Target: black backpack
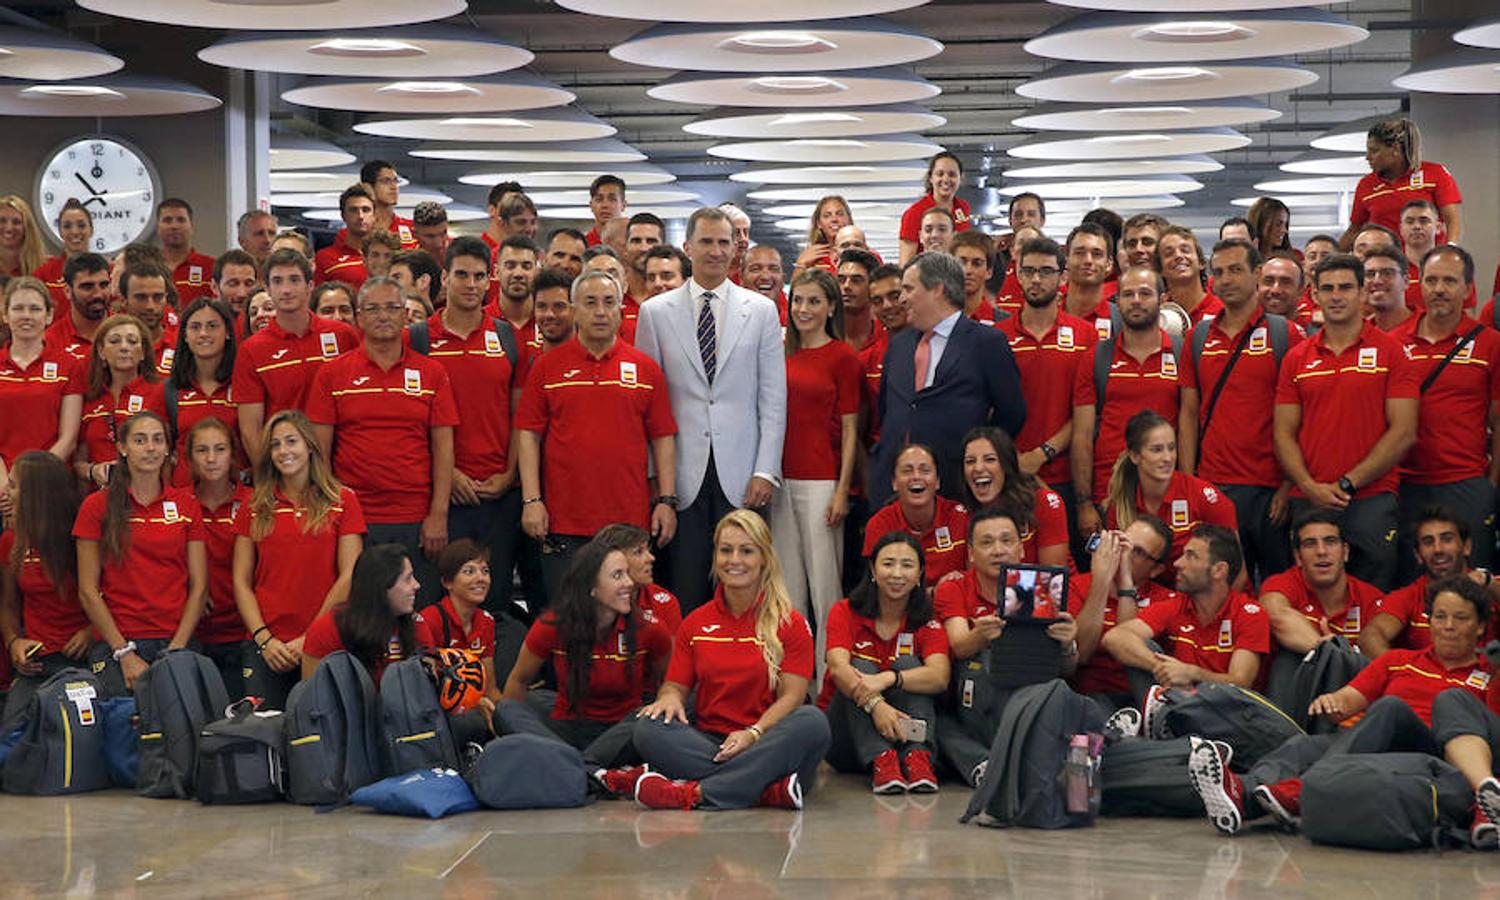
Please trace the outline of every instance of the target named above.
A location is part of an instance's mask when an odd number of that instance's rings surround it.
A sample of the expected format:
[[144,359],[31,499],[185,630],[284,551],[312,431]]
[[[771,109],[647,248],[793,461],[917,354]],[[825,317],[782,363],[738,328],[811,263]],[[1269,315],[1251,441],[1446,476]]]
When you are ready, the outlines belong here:
[[1303,660],[1297,668],[1293,679],[1288,714],[1310,734],[1333,734],[1340,730],[1336,723],[1322,716],[1310,717],[1307,710],[1314,699],[1323,694],[1335,691],[1345,686],[1363,669],[1369,664],[1369,660],[1342,636],[1337,636],[1317,645]]
[[513,734],[491,740],[475,762],[467,778],[476,798],[485,806],[496,809],[527,809],[580,807],[590,802],[588,787],[588,767],[580,751],[556,738],[529,734]]
[[1326,756],[1302,775],[1301,830],[1313,842],[1375,850],[1398,850],[1439,847],[1446,843],[1468,845],[1468,839],[1463,827],[1469,823],[1473,794],[1464,776],[1455,768],[1437,757],[1419,753],[1385,753]]
[[1192,689],[1172,688],[1165,692],[1167,729],[1171,736],[1195,736],[1229,743],[1234,749],[1234,767],[1242,772],[1291,737],[1305,734],[1302,728],[1284,712],[1258,693],[1238,686],[1204,681]]
[[279,710],[257,711],[253,700],[246,698],[235,703],[228,711],[228,717],[205,725],[200,735],[196,784],[198,800],[205,804],[237,804],[269,802],[281,799],[285,789],[285,715]]
[[[521,360],[515,331],[509,322],[504,319],[496,317],[488,322],[496,333],[504,353],[511,360],[513,381]],[[424,319],[408,326],[407,331],[409,343],[413,350],[425,356],[429,355],[431,340],[428,322]]]
[[1094,813],[1072,813],[1067,810],[1064,771],[1072,736],[1083,733],[1102,734],[1104,719],[1101,709],[1091,700],[1072,691],[1061,679],[1016,689],[1002,711],[983,780],[974,791],[961,823],[981,815],[978,824],[994,827],[1016,826],[1052,829],[1092,825]]
[[104,759],[105,729],[99,705],[104,690],[97,678],[84,669],[67,668],[47,679],[28,702],[26,721],[18,741],[4,762],[3,789],[14,794],[52,795],[78,793],[111,787],[110,775]]
[[373,682],[362,664],[346,651],[336,651],[323,658],[312,677],[297,684],[289,694],[286,711],[287,796],[291,802],[308,805],[344,804],[353,790],[383,778],[379,706]]
[[1154,740],[1132,737],[1109,744],[1104,751],[1100,773],[1102,788],[1101,814],[1108,816],[1199,817],[1206,815],[1203,802],[1192,788],[1188,776],[1188,759],[1191,748],[1191,738],[1186,737],[1167,740]]
[[134,687],[140,723],[140,754],[137,790],[142,796],[162,798],[191,798],[194,794],[194,775],[197,763],[199,734],[207,724],[222,717],[229,702],[219,669],[208,657],[185,649],[167,651],[157,658]]
[[389,772],[396,776],[418,769],[443,768],[460,769],[459,752],[446,715],[440,706],[435,686],[419,655],[389,665],[382,678],[379,694]]

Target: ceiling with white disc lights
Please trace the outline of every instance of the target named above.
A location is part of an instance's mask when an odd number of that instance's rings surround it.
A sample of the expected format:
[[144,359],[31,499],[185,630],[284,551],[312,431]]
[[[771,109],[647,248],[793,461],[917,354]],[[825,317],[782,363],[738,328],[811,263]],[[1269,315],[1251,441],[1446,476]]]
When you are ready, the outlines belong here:
[[1120,159],[1057,163],[1007,168],[1002,174],[1008,178],[1046,178],[1051,179],[1109,177],[1125,177],[1141,175],[1176,174],[1205,174],[1224,170],[1223,164],[1205,155],[1189,155],[1164,159]]
[[347,165],[355,161],[355,156],[342,148],[329,142],[301,136],[277,134],[273,138],[269,153],[271,171],[310,169],[316,169]]
[[1473,46],[1500,49],[1500,18],[1496,18],[1474,24],[1458,31],[1452,36],[1457,43]]
[[[698,203],[701,199],[695,191],[674,188],[662,188],[650,187],[630,190],[628,197],[631,207],[688,203]],[[540,207],[586,206],[590,202],[589,190],[584,189],[527,191],[527,195]]]
[[1034,193],[1046,199],[1075,199],[1123,197],[1169,193],[1175,194],[1200,190],[1205,186],[1195,179],[1187,176],[1162,175],[1090,180],[1083,179],[1055,181],[1021,181],[998,188],[1001,195],[1011,195],[1026,192]]
[[1362,154],[1366,151],[1367,133],[1372,126],[1381,121],[1401,114],[1393,111],[1388,113],[1360,118],[1334,126],[1311,140],[1310,145],[1314,149],[1347,154]]
[[312,75],[396,78],[461,78],[512,70],[532,63],[535,54],[476,29],[443,24],[426,24],[375,29],[349,30],[250,32],[230,35],[198,52],[199,58],[211,64],[240,69]]
[[1280,9],[1326,5],[1329,0],[1049,0],[1056,5],[1096,10],[1154,13],[1169,9],[1175,13],[1227,12],[1249,10]]
[[353,129],[359,133],[379,137],[440,141],[533,143],[570,141],[611,137],[616,133],[616,127],[574,106],[510,113],[500,112],[421,118],[376,118],[357,123]]
[[942,146],[914,134],[855,138],[819,138],[721,143],[707,149],[711,156],[757,162],[809,163],[886,162],[925,159],[943,150]]
[[945,117],[915,104],[892,104],[883,106],[819,109],[794,109],[767,111],[739,109],[726,107],[712,110],[682,127],[684,132],[701,136],[763,140],[781,139],[860,137],[907,132],[918,132],[940,127],[948,122]]
[[1104,63],[1065,63],[1054,66],[1016,88],[1016,94],[1040,100],[1100,102],[1165,102],[1208,99],[1239,96],[1252,89],[1259,93],[1272,93],[1304,87],[1319,80],[1316,73],[1294,63],[1278,60],[1243,60],[1234,62],[1130,66]]
[[1135,132],[1100,134],[1068,134],[1039,136],[1010,147],[1006,154],[1018,158],[1048,160],[1076,160],[1131,159],[1178,155],[1213,153],[1242,148],[1252,143],[1250,138],[1228,127],[1187,131]]
[[1278,119],[1283,113],[1256,99],[1241,97],[1163,104],[1103,104],[1047,103],[1038,105],[1012,119],[1012,124],[1022,128],[1046,130],[1111,132],[1217,127],[1255,124]]
[[1309,177],[1272,179],[1259,182],[1254,185],[1254,190],[1265,193],[1321,194],[1353,191],[1360,179],[1358,176],[1313,176]]
[[93,45],[77,39],[66,33],[41,27],[0,22],[0,78],[55,80],[98,77],[123,68],[123,60]]
[[860,184],[921,181],[926,175],[926,165],[868,165],[764,167],[753,167],[730,175],[730,180],[754,184],[825,185]]
[[154,116],[199,112],[221,106],[221,100],[187,82],[144,76],[116,74],[94,78],[55,82],[38,82],[27,80],[0,80],[0,116],[80,117]]
[[[929,0],[822,0],[816,3],[808,3],[803,0],[764,0],[751,4],[735,5],[732,18],[746,22],[767,22],[800,21],[829,18],[888,13],[920,6]],[[700,0],[558,0],[559,5],[577,12],[614,17],[669,22],[722,22],[726,17],[723,5]]]
[[1370,170],[1365,156],[1314,150],[1299,155],[1288,161],[1279,164],[1280,171],[1297,174],[1341,176],[1362,176]]
[[1395,87],[1411,91],[1458,94],[1500,94],[1500,52],[1486,48],[1462,47],[1431,58],[1414,65],[1392,82]]
[[938,55],[944,46],[938,41],[888,21],[870,18],[820,21],[799,26],[755,26],[670,23],[654,26],[611,49],[610,56],[623,61],[658,68],[753,73],[844,70],[913,63]]
[[677,176],[663,168],[645,163],[632,163],[608,167],[588,166],[573,168],[557,167],[513,166],[487,169],[462,175],[457,180],[463,184],[489,187],[505,181],[516,181],[525,186],[528,191],[551,189],[586,188],[601,175],[612,174],[622,178],[629,187],[667,184],[676,180]]
[[87,9],[119,17],[182,26],[223,29],[264,29],[268,24],[295,30],[312,30],[334,28],[368,28],[438,20],[462,13],[467,7],[465,0],[320,0],[290,3],[286,0],[79,0],[79,5]]
[[938,86],[906,69],[890,67],[854,71],[785,73],[760,75],[736,73],[680,73],[649,89],[647,94],[656,99],[696,105],[809,108],[874,105],[925,100],[938,95],[942,91]]
[[1153,13],[1085,13],[1048,29],[1024,45],[1027,52],[1041,57],[1086,62],[1190,62],[1304,54],[1339,48],[1368,38],[1368,30],[1320,10],[1300,9],[1224,13],[1213,17],[1188,15],[1172,5],[1172,11]]
[[298,105],[332,109],[392,114],[415,113],[479,113],[546,108],[569,104],[577,98],[574,93],[528,72],[514,72],[460,79],[382,79],[311,78],[298,87],[283,92],[282,99]]
[[750,200],[769,202],[816,202],[826,195],[835,194],[843,197],[848,201],[905,201],[909,205],[911,201],[921,196],[925,189],[920,179],[905,183],[881,184],[844,184],[815,187],[771,187],[751,190],[746,194]]
[[408,151],[409,156],[424,159],[475,162],[507,162],[561,164],[614,164],[644,161],[647,155],[618,139],[605,138],[592,140],[572,141],[553,145],[519,144],[429,143]]

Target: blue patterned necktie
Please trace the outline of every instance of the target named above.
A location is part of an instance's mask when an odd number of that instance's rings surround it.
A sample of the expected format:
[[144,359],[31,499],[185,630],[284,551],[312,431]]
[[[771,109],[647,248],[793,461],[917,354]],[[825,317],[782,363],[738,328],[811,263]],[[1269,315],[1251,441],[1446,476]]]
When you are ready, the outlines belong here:
[[711,302],[715,295],[711,292],[704,292],[697,323],[697,337],[704,368],[708,381],[712,383],[716,374],[716,328]]

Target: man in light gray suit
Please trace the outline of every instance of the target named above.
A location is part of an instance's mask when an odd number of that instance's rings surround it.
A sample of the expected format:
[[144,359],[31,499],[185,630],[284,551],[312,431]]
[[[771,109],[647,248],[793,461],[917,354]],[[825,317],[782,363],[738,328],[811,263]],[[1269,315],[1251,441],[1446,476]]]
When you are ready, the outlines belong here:
[[676,485],[658,485],[660,500],[678,508],[678,532],[668,550],[665,585],[677,595],[684,614],[711,599],[710,573],[713,561],[713,531],[719,519],[738,506],[765,511],[780,480],[786,417],[785,351],[775,303],[728,280],[728,270],[735,251],[733,223],[721,209],[700,208],[689,219],[684,248],[692,264],[692,278],[683,286],[663,293],[641,304],[635,346],[658,362],[666,377],[673,413],[678,425]]

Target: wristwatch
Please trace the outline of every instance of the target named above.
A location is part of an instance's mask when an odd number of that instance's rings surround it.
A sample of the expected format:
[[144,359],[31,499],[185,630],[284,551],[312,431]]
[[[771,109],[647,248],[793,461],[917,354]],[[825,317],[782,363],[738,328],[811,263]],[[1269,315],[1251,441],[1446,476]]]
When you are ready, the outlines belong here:
[[1337,483],[1338,488],[1345,493],[1351,495],[1356,494],[1356,487],[1349,477],[1346,475],[1340,477]]
[[1059,456],[1059,451],[1046,442],[1039,445],[1039,449],[1043,452],[1048,462],[1054,461]]
[[655,504],[659,504],[666,505],[673,510],[677,510],[679,506],[679,499],[676,495],[664,494],[656,498]]

